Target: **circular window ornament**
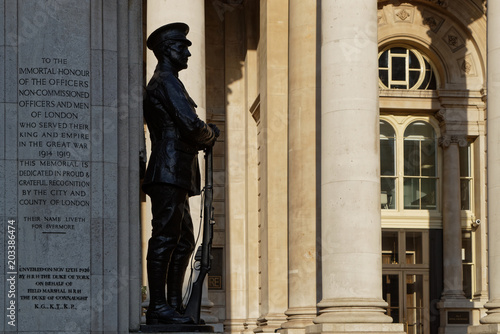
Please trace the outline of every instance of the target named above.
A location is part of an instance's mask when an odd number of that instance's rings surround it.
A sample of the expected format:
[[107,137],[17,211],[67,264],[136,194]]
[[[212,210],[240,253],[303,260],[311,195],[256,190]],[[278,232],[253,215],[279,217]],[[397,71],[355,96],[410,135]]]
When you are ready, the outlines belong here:
[[408,48],[399,46],[387,48],[379,53],[379,84],[381,88],[390,89],[423,90],[432,90],[437,88],[436,77],[432,66],[427,58],[416,49]]

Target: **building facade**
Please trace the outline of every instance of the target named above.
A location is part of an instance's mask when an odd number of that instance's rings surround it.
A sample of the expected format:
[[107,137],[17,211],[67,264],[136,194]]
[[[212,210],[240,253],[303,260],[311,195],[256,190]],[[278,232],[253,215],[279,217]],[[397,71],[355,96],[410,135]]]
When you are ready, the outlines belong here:
[[[500,4],[478,0],[349,1],[331,0],[149,0],[143,2],[145,36],[163,24],[180,21],[190,25],[189,39],[193,42],[189,67],[180,76],[197,105],[199,115],[223,130],[215,148],[215,228],[213,269],[207,281],[208,298],[204,299],[204,317],[228,333],[258,332],[307,333],[387,332],[410,333],[499,333],[500,271],[495,236],[499,236],[497,176],[500,172],[495,149],[500,142],[498,131],[500,59],[498,39]],[[149,232],[148,205],[144,197],[142,222],[144,246]],[[151,51],[145,51],[147,78],[157,64]],[[194,198],[192,211],[199,210],[199,198]]]

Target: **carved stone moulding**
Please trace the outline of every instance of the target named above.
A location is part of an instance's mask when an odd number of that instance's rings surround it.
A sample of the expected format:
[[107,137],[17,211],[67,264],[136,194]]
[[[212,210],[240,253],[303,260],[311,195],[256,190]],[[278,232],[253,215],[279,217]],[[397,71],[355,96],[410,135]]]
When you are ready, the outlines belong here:
[[468,143],[467,137],[464,135],[444,135],[438,139],[438,144],[444,148],[448,148],[451,144],[455,143],[459,145],[461,147],[466,147]]

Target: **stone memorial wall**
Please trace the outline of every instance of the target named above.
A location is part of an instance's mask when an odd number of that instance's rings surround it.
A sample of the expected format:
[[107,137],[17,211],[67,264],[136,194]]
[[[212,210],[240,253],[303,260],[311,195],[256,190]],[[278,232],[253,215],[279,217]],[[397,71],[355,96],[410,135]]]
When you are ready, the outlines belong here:
[[[23,314],[38,313],[43,320],[36,326],[40,329],[60,329],[58,318],[75,320],[72,312],[79,312],[84,316],[79,319],[90,318],[90,243],[91,144],[90,139],[91,98],[90,52],[82,52],[82,46],[90,46],[90,31],[86,28],[90,18],[89,2],[79,1],[66,8],[54,2],[53,11],[47,12],[47,22],[44,28],[38,30],[38,43],[23,43],[19,45],[17,76],[17,150],[18,166],[17,170],[18,280],[18,311],[21,319]],[[36,13],[45,8],[32,2],[21,2],[20,13]],[[20,329],[34,329],[26,320],[18,324]],[[72,26],[72,33],[68,34],[63,31],[64,26]],[[80,322],[74,321],[75,327],[84,327]]]
[[[0,131],[0,137],[5,139],[0,155],[0,212],[1,222],[0,243],[6,254],[0,266],[3,284],[0,303],[5,309],[0,325],[0,332],[47,333],[87,333],[138,328],[140,297],[140,265],[130,270],[130,262],[140,258],[139,233],[135,236],[131,231],[139,231],[138,208],[139,141],[141,125],[140,94],[138,90],[129,98],[130,90],[136,88],[119,82],[140,82],[140,35],[132,37],[134,43],[128,43],[129,30],[140,27],[140,4],[136,1],[106,3],[88,0],[22,0],[8,2],[0,8],[4,42],[0,55],[4,75],[0,117],[3,121]],[[129,59],[128,47],[137,51],[137,58]],[[125,28],[120,38],[118,17]],[[138,71],[117,73],[120,67]],[[120,47],[126,52],[120,63]],[[120,236],[127,239],[125,243],[119,241]],[[135,205],[128,201],[137,198]],[[128,42],[120,46],[120,39]],[[130,299],[134,294],[137,302]]]

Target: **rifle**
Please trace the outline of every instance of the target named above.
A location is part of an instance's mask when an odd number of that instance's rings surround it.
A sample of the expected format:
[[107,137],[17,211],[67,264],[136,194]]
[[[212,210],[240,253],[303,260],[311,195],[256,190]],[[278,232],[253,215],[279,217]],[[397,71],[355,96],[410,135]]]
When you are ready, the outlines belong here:
[[203,236],[202,243],[197,252],[195,258],[196,261],[200,262],[199,274],[196,281],[193,284],[191,294],[185,310],[184,315],[189,315],[194,319],[196,324],[200,324],[200,317],[202,294],[204,279],[209,272],[211,267],[211,250],[213,235],[213,226],[215,223],[214,216],[214,212],[212,204],[213,200],[213,168],[212,147],[205,148],[205,181],[203,217]]

